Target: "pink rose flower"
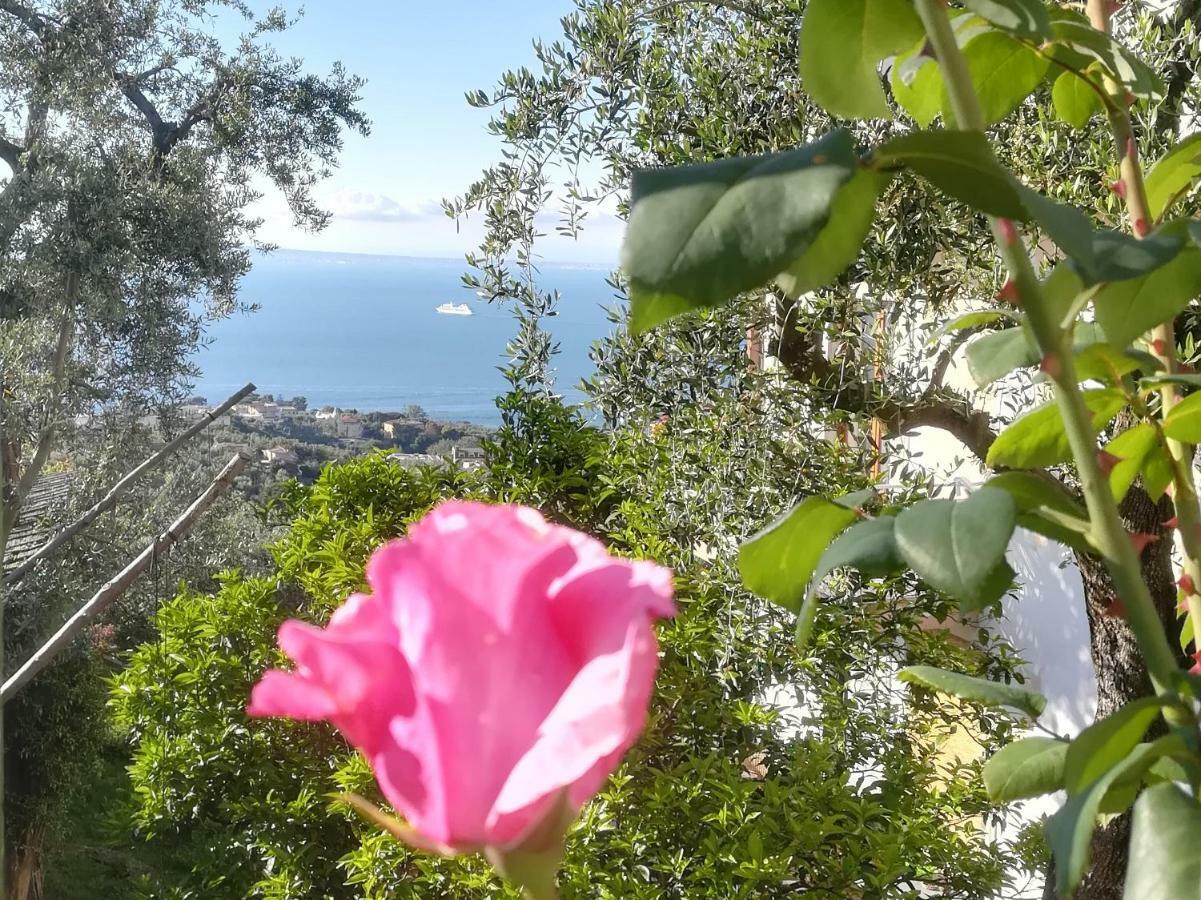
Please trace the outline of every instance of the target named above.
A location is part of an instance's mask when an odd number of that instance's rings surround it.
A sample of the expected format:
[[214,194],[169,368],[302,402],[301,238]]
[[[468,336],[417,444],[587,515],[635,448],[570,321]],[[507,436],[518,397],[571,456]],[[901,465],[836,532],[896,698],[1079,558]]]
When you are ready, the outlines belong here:
[[369,563],[366,576],[373,594],[352,596],[323,629],[292,620],[280,628],[280,646],[297,665],[292,672],[269,670],[253,690],[248,714],[331,721],[368,758],[382,792],[424,843],[446,853],[514,846],[567,803],[573,813],[597,792],[643,729],[658,659],[653,620],[674,614],[671,572],[654,564],[611,557],[599,542],[577,531],[547,523],[537,511],[521,507],[447,501],[411,528],[408,538],[380,547]]

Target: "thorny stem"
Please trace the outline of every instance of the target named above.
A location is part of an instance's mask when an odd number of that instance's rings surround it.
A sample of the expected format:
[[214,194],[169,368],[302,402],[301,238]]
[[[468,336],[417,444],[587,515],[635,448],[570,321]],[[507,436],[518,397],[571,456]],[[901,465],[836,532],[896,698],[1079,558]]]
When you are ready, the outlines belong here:
[[[1056,394],[1092,524],[1092,541],[1100,552],[1125,607],[1128,621],[1142,650],[1154,688],[1162,694],[1171,692],[1178,666],[1141,573],[1140,559],[1121,519],[1097,457],[1096,432],[1078,384],[1073,359],[1062,329],[1048,310],[1037,275],[1013,222],[990,217],[990,224],[1000,252],[1042,352],[1049,363]],[[945,0],[916,0],[916,6],[943,72],[952,108],[962,128],[984,131],[985,122],[966,62],[950,26]]]
[[[1183,570],[1189,577],[1184,594],[1192,621],[1195,650],[1201,651],[1201,561],[1201,514],[1193,474],[1193,447],[1183,442],[1167,437],[1166,446],[1173,463],[1173,498],[1181,544],[1184,550]],[[1107,78],[1106,87],[1114,102],[1107,106],[1119,164],[1120,193],[1124,198],[1130,227],[1137,237],[1143,237],[1154,220],[1147,195],[1143,171],[1123,89]],[[1150,335],[1152,352],[1169,375],[1177,372],[1176,344],[1173,319],[1154,327]],[[1104,0],[1088,0],[1087,12],[1094,29],[1107,34],[1111,31],[1111,6]],[[1180,400],[1177,387],[1169,382],[1160,386],[1161,416],[1165,420]]]

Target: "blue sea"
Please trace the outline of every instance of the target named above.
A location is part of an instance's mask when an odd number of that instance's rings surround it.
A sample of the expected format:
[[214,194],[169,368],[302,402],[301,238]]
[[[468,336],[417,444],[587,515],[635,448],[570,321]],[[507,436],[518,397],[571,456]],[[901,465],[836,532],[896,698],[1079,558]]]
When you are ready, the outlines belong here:
[[[506,363],[505,346],[517,329],[508,307],[480,301],[460,284],[466,263],[453,260],[288,251],[258,257],[242,285],[242,299],[260,305],[257,311],[223,320],[210,328],[208,345],[194,358],[202,373],[195,392],[216,403],[250,380],[263,392],[290,397],[303,394],[312,406],[332,405],[364,411],[397,410],[418,403],[432,418],[495,424],[499,418],[493,400],[507,385],[499,369]],[[589,347],[612,329],[603,310],[617,302],[601,268],[544,265],[541,287],[562,292],[559,314],[547,323],[562,348],[556,360],[556,389],[574,403],[582,399],[576,385],[590,370]],[[446,302],[469,304],[474,316],[439,315],[434,308]]]

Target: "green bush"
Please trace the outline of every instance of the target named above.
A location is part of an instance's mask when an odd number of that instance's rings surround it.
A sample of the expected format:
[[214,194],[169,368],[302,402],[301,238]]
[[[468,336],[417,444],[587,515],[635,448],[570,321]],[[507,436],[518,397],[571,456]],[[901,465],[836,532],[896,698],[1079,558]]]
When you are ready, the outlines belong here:
[[[976,822],[1002,816],[984,798],[975,766],[943,763],[928,748],[956,720],[930,700],[907,706],[886,673],[905,661],[949,662],[993,675],[1012,666],[1003,654],[962,651],[917,627],[920,618],[949,613],[950,606],[905,584],[848,584],[819,620],[815,658],[796,655],[785,617],[743,591],[726,555],[710,553],[770,508],[787,504],[787,491],[765,491],[766,471],[788,471],[791,482],[847,482],[848,462],[840,449],[740,442],[737,408],[682,414],[661,427],[599,433],[551,399],[529,400],[489,448],[489,465],[479,473],[404,469],[377,455],[328,468],[311,488],[292,487],[278,503],[293,523],[273,549],[276,572],[266,579],[227,574],[215,595],[184,591],[158,613],[158,638],[137,650],[111,694],[115,720],[131,740],[131,851],[154,863],[141,888],[154,897],[301,897],[483,898],[509,895],[479,858],[442,860],[408,851],[338,806],[329,795],[351,788],[379,799],[366,765],[328,726],[249,720],[242,712],[251,686],[265,667],[283,661],[274,647],[275,628],[289,615],[321,622],[348,592],[359,588],[369,552],[446,496],[467,496],[535,503],[607,540],[617,552],[660,559],[677,569],[680,615],[660,628],[664,658],[647,734],[573,830],[561,879],[566,896],[613,898],[788,897],[804,890],[827,896],[918,896],[919,884],[934,885],[942,896],[989,897],[1017,859],[983,837]],[[702,473],[732,467],[731,453],[753,474],[706,490]],[[985,746],[1009,731],[1009,722],[977,716],[973,722]],[[773,701],[769,692],[794,683],[806,701],[801,709]]]

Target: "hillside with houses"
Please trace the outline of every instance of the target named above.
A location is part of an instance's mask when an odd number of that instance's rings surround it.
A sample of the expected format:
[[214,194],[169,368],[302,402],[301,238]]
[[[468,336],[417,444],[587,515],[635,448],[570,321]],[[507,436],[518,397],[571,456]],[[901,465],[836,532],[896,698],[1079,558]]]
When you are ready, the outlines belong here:
[[[326,463],[352,458],[376,450],[388,450],[390,460],[407,467],[448,464],[459,469],[471,469],[483,464],[484,452],[481,443],[493,430],[467,422],[447,422],[430,419],[420,406],[412,405],[401,411],[367,413],[330,406],[311,408],[303,396],[287,399],[255,394],[217,418],[207,431],[214,446],[226,443],[231,451],[241,449],[253,452],[264,465],[306,482],[316,477]],[[193,397],[178,409],[185,424],[200,421],[220,407],[201,397]]]

